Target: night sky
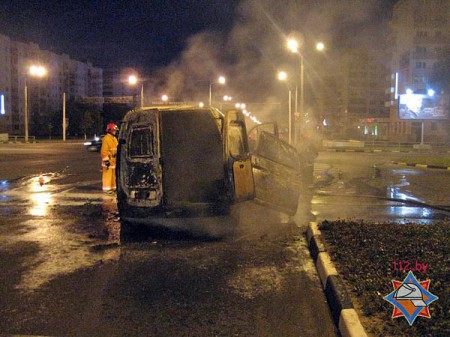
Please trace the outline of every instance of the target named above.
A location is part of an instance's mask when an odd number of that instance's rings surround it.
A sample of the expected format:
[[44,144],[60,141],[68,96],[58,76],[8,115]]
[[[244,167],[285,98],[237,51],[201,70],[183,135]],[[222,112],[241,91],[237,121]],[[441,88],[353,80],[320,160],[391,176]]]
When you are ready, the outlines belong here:
[[[273,20],[278,29],[287,31],[297,24],[299,29],[312,29],[301,24],[308,20],[309,13],[316,15],[321,12],[326,21],[335,17],[335,22],[330,33],[336,33],[372,24],[372,20],[380,19],[380,13],[388,13],[395,0],[348,1],[294,0],[255,1],[247,0],[131,0],[121,1],[113,0],[99,1],[93,0],[59,1],[37,0],[0,0],[0,32],[17,40],[37,42],[43,49],[65,52],[77,59],[90,61],[99,67],[120,66],[127,66],[151,68],[165,66],[178,57],[185,47],[187,38],[204,31],[228,34],[236,22],[248,20],[259,21],[254,18],[247,19],[249,12],[242,11],[243,7],[256,4],[264,9],[266,17],[262,16],[260,20]],[[315,22],[307,22],[315,29],[321,25],[330,28],[328,24],[323,25],[319,20]],[[259,15],[263,12],[253,14]]]
[[56,1],[38,0],[0,0],[0,32],[17,40],[37,42],[43,49],[65,52],[77,59],[88,60],[101,67],[115,66],[139,66],[150,67],[166,65],[183,50],[186,38],[204,30],[214,30],[227,31],[232,25],[234,12],[238,1],[204,0],[189,1],[183,0],[128,0],[124,1],[110,0],[105,1],[87,0],[60,0]]
[[[313,90],[320,79],[316,71],[337,60],[336,53],[351,47],[366,46],[384,50],[383,40],[392,7],[396,0],[151,0],[104,1],[94,0],[60,0],[56,1],[38,0],[0,0],[0,32],[15,40],[36,42],[42,49],[65,53],[78,60],[88,61],[101,68],[135,69],[145,81],[145,96],[156,97],[163,92],[178,101],[205,100],[210,82],[219,75],[227,76],[227,86],[216,90],[217,95],[226,94],[248,101],[265,102],[261,107],[261,114],[273,114],[280,97],[284,97],[286,89],[275,79],[276,72],[282,67],[293,75],[298,73],[296,58],[286,50],[286,37],[293,33],[305,42],[300,49],[304,52],[307,89]],[[326,43],[327,52],[315,56],[314,44],[318,39]]]

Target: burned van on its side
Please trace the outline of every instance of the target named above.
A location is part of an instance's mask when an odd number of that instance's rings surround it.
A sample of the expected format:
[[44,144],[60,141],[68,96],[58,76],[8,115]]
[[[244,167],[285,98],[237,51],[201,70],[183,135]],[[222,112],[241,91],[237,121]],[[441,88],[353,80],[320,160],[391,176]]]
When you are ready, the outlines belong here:
[[[263,183],[278,184],[276,193],[283,193],[292,189],[291,182],[281,181],[286,174],[274,167],[281,165],[275,162],[279,156],[257,160],[258,155],[250,154],[244,116],[240,111],[235,110],[224,113],[214,108],[202,108],[194,106],[160,106],[132,110],[126,114],[120,129],[117,166],[117,195],[119,211],[123,226],[132,226],[137,223],[179,229],[196,232],[203,231],[202,227],[212,223],[222,226],[229,226],[230,207],[239,202],[258,198],[255,187],[254,170],[265,173],[259,180]],[[267,192],[267,188],[263,188],[263,202],[271,203],[271,194]],[[279,180],[271,180],[270,171],[279,176]],[[264,142],[268,145],[272,136],[266,135]],[[298,200],[298,192],[294,196],[295,210]],[[278,196],[274,202],[279,209],[280,203]]]

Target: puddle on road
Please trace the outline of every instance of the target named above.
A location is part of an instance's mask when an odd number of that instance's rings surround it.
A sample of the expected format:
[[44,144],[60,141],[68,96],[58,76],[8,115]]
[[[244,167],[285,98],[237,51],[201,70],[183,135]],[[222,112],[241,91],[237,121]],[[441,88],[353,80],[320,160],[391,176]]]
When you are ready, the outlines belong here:
[[387,214],[395,218],[397,223],[408,223],[412,222],[426,224],[432,224],[435,219],[443,220],[446,216],[441,216],[435,215],[433,211],[427,208],[422,207],[400,206],[393,206],[389,208]]
[[[118,221],[115,197],[98,193],[65,193],[74,189],[74,185],[59,185],[51,183],[52,179],[61,178],[63,175],[47,174],[42,176],[44,180],[41,185],[38,176],[21,179],[12,183],[5,181],[0,183],[2,213],[9,215],[8,221],[11,226],[23,228],[14,234],[4,235],[0,238],[0,244],[7,249],[13,249],[19,243],[31,242],[39,246],[36,254],[27,256],[23,261],[24,270],[20,281],[15,288],[27,292],[35,290],[58,276],[74,272],[82,268],[92,267],[99,263],[116,259],[119,254],[120,225]],[[89,211],[89,206],[97,211]]]
[[[120,234],[120,227],[118,223],[108,223],[107,238],[91,235],[81,229],[81,221],[87,221],[78,215],[70,219],[61,219],[37,218],[29,220],[22,224],[27,229],[22,234],[8,238],[8,244],[11,245],[17,242],[35,242],[39,248],[38,253],[27,257],[23,264],[25,271],[17,288],[24,291],[32,291],[58,276],[74,272],[79,269],[91,267],[99,263],[111,260],[116,260],[120,252],[118,241]],[[75,233],[72,228],[79,229]]]

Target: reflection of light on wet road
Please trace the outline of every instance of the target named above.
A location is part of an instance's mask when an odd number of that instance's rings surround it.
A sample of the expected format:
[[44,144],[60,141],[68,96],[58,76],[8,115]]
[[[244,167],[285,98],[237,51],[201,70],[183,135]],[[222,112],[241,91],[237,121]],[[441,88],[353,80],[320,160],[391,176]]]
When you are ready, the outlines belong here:
[[51,204],[52,198],[51,194],[49,193],[41,192],[43,193],[32,194],[31,197],[32,204],[30,210],[30,214],[36,216],[46,216],[49,205]]
[[[94,204],[103,204],[104,200],[113,198],[113,196],[107,196],[102,193],[100,188],[94,187],[91,192],[89,186],[97,186],[101,184],[100,180],[80,182],[75,185],[71,184],[64,185],[60,184],[51,184],[55,174],[50,173],[43,176],[45,184],[41,186],[39,182],[39,177],[26,178],[18,183],[12,183],[8,181],[0,181],[0,202],[8,203],[11,206],[20,206],[29,205],[29,211],[26,213],[36,216],[43,216],[48,215],[48,210],[51,205],[57,203],[58,206],[79,206],[87,203]],[[58,179],[63,177],[63,175],[58,175]],[[89,188],[82,189],[86,186]]]
[[417,217],[417,216],[421,217],[425,217],[430,216],[431,213],[428,209],[421,207],[393,206],[391,207],[390,208],[390,213],[395,216],[406,217]]
[[29,212],[31,215],[38,216],[46,216],[47,214],[48,208],[52,201],[52,195],[47,191],[49,190],[48,185],[44,184],[47,182],[44,176],[44,183],[41,187],[39,181],[39,177],[36,177],[36,179],[32,179],[29,186],[31,205]]
[[[362,219],[366,221],[381,222],[392,222],[403,223],[414,222],[418,223],[431,224],[434,220],[448,217],[448,212],[438,211],[421,206],[408,204],[400,201],[391,201],[372,197],[356,196],[343,196],[317,195],[312,198],[311,205],[311,212],[316,217],[315,221],[320,222],[325,220]],[[398,197],[397,200],[403,200]]]
[[[5,210],[21,208],[23,216],[19,217],[13,226],[21,230],[15,234],[0,236],[0,248],[14,246],[18,243],[23,243],[35,248],[32,253],[26,256],[22,262],[22,277],[16,288],[25,291],[33,291],[48,282],[62,275],[76,272],[77,270],[94,266],[101,261],[116,259],[121,250],[116,246],[119,240],[120,228],[119,223],[112,218],[104,219],[104,225],[110,233],[107,240],[100,234],[91,236],[92,232],[98,230],[98,226],[102,226],[102,220],[93,219],[95,223],[88,231],[84,229],[89,223],[90,218],[85,218],[81,215],[75,214],[71,217],[71,206],[77,206],[97,204],[107,204],[106,212],[114,213],[115,197],[102,194],[101,189],[82,189],[78,190],[72,185],[52,184],[54,174],[44,174],[44,185],[39,184],[39,176],[30,177],[13,183],[0,181],[1,198],[2,206]],[[93,184],[101,186],[99,181],[84,183],[89,186]]]
[[25,270],[22,274],[21,282],[17,285],[18,289],[29,291],[35,290],[44,284],[61,275],[72,273],[80,269],[90,267],[95,265],[101,261],[113,260],[117,259],[121,248],[115,247],[103,250],[99,250],[97,254],[93,254],[92,247],[99,243],[98,239],[88,237],[83,233],[78,234],[67,230],[68,227],[77,227],[77,219],[73,219],[70,223],[61,224],[58,220],[42,218],[38,220],[31,220],[24,223],[27,228],[27,232],[19,236],[9,237],[7,244],[13,244],[17,242],[32,242],[38,245],[39,248],[37,253],[26,258],[23,263]]
[[22,279],[16,288],[24,290],[33,290],[38,288],[52,279],[60,275],[76,271],[78,269],[92,266],[96,263],[105,258],[102,254],[93,254],[90,250],[90,243],[94,241],[84,237],[84,235],[68,232],[66,227],[61,225],[54,220],[43,219],[39,220],[31,220],[25,223],[28,228],[27,233],[14,238],[19,242],[33,242],[37,244],[39,249],[36,255],[29,256],[23,263],[26,271],[22,275]]
[[424,202],[424,201],[418,198],[412,196],[406,193],[400,191],[398,187],[388,187],[388,197],[390,197],[392,199],[398,199],[407,201]]

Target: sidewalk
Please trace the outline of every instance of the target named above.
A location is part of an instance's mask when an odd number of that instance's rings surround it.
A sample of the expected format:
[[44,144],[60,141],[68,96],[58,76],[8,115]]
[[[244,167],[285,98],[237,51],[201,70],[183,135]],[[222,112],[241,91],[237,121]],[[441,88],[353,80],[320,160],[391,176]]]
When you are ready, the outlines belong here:
[[0,145],[3,144],[21,144],[25,145],[30,144],[54,143],[69,144],[82,144],[89,140],[79,139],[69,139],[65,141],[61,139],[40,139],[36,140],[28,140],[30,141],[26,142],[23,140],[18,140],[16,141],[12,140],[4,141],[0,141]]

